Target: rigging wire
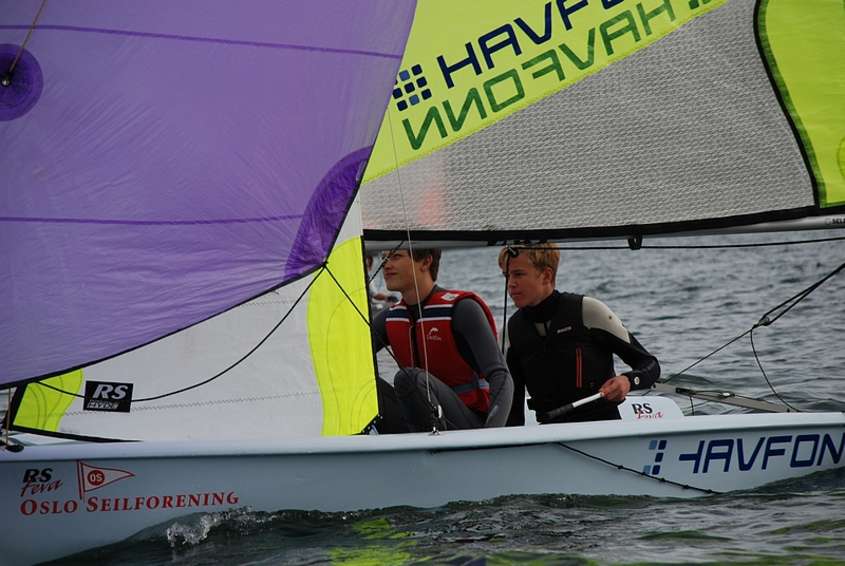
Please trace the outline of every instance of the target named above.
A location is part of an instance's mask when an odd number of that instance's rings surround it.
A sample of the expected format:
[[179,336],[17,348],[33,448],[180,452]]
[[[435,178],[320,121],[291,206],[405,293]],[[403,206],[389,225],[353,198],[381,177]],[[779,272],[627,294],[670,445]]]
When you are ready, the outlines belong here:
[[378,266],[372,276],[367,278],[367,282],[369,286],[375,279],[382,270],[384,266],[387,262],[386,258],[396,251],[400,249],[405,242],[405,240],[401,240],[392,248],[384,254],[380,256],[381,258]]
[[[773,393],[785,406],[794,411],[799,411],[785,401],[777,392],[771,383],[758,357],[753,340],[753,333],[755,329],[764,326],[769,326],[796,306],[820,286],[845,268],[844,262],[835,269],[819,280],[764,313],[760,318],[751,328],[730,340],[706,355],[700,358],[682,370],[672,374],[665,379],[663,384],[681,375],[718,352],[745,336],[750,335],[751,348],[758,366],[763,376]],[[775,316],[770,316],[780,309]]]
[[641,245],[642,249],[662,249],[666,250],[679,249],[719,249],[742,248],[750,248],[779,246],[798,245],[845,240],[845,235],[836,237],[812,239],[793,241],[771,242],[756,242],[745,244],[710,244],[688,245]]
[[47,0],[42,0],[40,5],[23,41],[17,52],[15,57],[12,62],[9,69],[0,77],[0,86],[5,87],[9,87],[11,84],[13,73],[22,56],[29,41],[46,5]]
[[[392,123],[392,114],[389,108],[386,112],[394,160],[397,184],[405,227],[406,237],[410,257],[413,267],[414,257],[413,244],[410,231],[410,226],[401,179],[398,154]],[[418,282],[415,272],[412,268],[412,274],[417,301],[418,319],[423,335],[422,343],[423,347],[423,359],[427,398],[430,407],[434,408],[431,399],[431,390],[427,346],[425,338],[425,323],[422,314],[422,297],[420,297]],[[432,433],[437,433],[437,419],[433,419]],[[436,417],[441,417],[439,403],[436,408],[437,412]],[[416,333],[411,332],[411,340],[416,340]],[[416,325],[416,321],[412,321],[412,330]],[[411,305],[406,306],[411,310]]]
[[622,471],[622,470],[630,472],[645,478],[679,487],[696,491],[710,495],[717,495],[722,493],[720,492],[705,488],[700,488],[692,485],[679,482],[661,477],[650,475],[638,470],[619,464],[610,461],[590,453],[586,452],[562,442],[557,442],[558,445],[566,449],[597,461]]
[[662,381],[665,383],[674,378],[682,375],[700,363],[706,360],[750,333],[752,329],[750,329],[735,337],[704,356],[695,361],[685,368],[672,374]]

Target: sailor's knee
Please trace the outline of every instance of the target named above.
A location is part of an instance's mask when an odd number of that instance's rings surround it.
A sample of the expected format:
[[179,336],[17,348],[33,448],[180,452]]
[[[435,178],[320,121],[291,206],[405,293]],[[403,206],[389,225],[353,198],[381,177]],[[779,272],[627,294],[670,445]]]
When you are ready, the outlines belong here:
[[398,395],[402,396],[404,394],[410,393],[419,388],[420,384],[424,384],[424,371],[417,368],[406,368],[398,370],[394,378],[394,388]]

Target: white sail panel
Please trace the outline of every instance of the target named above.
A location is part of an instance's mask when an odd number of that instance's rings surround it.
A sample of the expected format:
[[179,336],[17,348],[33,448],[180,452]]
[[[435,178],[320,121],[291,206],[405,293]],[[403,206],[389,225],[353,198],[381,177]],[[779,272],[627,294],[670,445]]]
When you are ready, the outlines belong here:
[[[82,437],[136,440],[274,438],[359,433],[378,413],[369,328],[325,269],[195,326],[128,353],[44,382],[58,389],[83,396],[87,383],[132,384],[132,400],[129,413],[85,410],[85,399],[61,393],[37,382],[29,384],[16,397],[13,428]],[[366,315],[367,298],[362,255],[360,211],[356,204],[348,216],[334,249],[344,250],[338,262],[332,254],[328,266]],[[214,380],[180,393],[168,394],[204,382],[246,356],[243,361]],[[315,340],[322,344],[343,344],[343,348],[314,347]],[[248,355],[269,333],[269,339]],[[275,331],[271,330],[286,316],[285,320]],[[144,400],[164,395],[160,400]]]

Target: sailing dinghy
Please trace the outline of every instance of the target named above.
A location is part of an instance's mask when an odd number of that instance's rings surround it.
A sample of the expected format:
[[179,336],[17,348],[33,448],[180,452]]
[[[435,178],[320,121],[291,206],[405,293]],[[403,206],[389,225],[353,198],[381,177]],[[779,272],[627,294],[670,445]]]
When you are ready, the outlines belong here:
[[6,531],[3,559],[18,564],[48,560],[118,541],[188,514],[237,508],[346,510],[540,493],[625,494],[683,497],[750,488],[845,465],[845,414],[783,412],[685,417],[659,397],[631,399],[625,421],[399,435],[361,435],[378,415],[362,253],[364,236],[377,249],[413,241],[486,245],[508,242],[623,237],[636,244],[652,234],[814,227],[845,224],[844,64],[841,2],[771,0],[626,0],[445,2],[253,2],[248,13],[236,2],[17,1],[0,10],[0,278],[3,318],[0,324],[0,384],[13,393],[0,458],[0,520]]

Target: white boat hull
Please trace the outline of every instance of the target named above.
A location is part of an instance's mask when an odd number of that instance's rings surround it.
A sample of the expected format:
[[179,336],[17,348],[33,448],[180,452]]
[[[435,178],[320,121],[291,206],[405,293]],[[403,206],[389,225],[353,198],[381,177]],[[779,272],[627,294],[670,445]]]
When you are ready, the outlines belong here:
[[482,500],[503,495],[552,493],[638,495],[683,497],[754,488],[772,482],[845,466],[845,413],[791,414],[706,416],[666,420],[617,421],[409,435],[340,437],[278,442],[158,442],[98,444],[73,442],[27,447],[18,454],[0,450],[0,522],[4,527],[3,563],[26,564],[55,558],[126,539],[141,530],[190,514],[246,507],[259,512],[292,509],[339,511],[406,505],[428,508],[457,500]]

